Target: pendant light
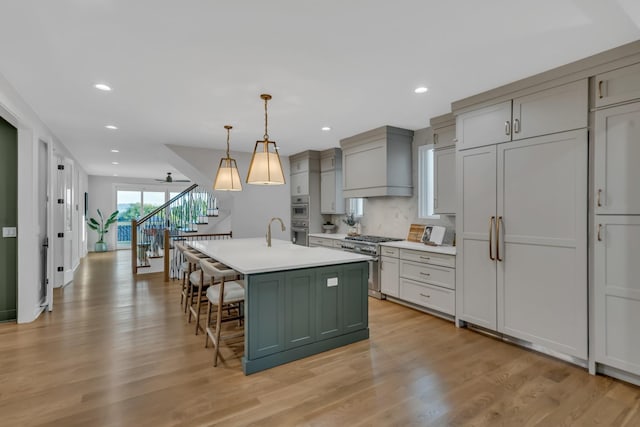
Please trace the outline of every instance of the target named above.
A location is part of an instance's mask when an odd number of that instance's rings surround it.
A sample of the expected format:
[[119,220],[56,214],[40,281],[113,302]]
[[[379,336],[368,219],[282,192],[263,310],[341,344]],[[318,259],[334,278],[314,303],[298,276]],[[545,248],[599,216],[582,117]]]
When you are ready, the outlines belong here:
[[227,142],[226,157],[221,159],[214,183],[214,190],[231,191],[241,191],[242,189],[241,181],[238,170],[236,160],[230,157],[229,149],[230,133],[232,126],[228,125],[223,126],[227,131]]
[[271,185],[280,185],[285,183],[283,170],[275,141],[269,141],[267,129],[268,122],[267,103],[272,97],[268,94],[263,94],[259,97],[264,100],[265,110],[265,127],[264,140],[260,140],[256,142],[248,173],[246,182],[250,184]]

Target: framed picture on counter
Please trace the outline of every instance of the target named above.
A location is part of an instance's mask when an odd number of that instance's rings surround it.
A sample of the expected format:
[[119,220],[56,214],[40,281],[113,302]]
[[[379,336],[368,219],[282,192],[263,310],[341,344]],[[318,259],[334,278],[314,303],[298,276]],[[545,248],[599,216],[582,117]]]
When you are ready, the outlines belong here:
[[430,225],[425,226],[423,235],[421,241],[426,244],[436,246],[442,245],[446,229],[445,227]]

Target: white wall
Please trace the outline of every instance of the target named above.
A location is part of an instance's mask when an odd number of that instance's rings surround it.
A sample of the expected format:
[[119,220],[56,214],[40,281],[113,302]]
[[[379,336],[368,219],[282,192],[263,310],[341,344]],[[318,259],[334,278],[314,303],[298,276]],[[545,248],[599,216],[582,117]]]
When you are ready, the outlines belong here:
[[[17,316],[19,324],[32,321],[42,312],[39,302],[39,285],[38,269],[33,268],[34,260],[39,260],[40,252],[38,210],[43,208],[37,200],[38,166],[38,145],[40,140],[47,142],[50,149],[50,159],[53,154],[59,153],[69,158],[73,158],[68,151],[13,88],[4,76],[0,75],[0,115],[18,129],[18,278],[18,286]],[[52,166],[49,181],[51,191],[55,178],[55,173]],[[49,260],[54,259],[55,254],[51,253],[54,245],[50,245]],[[49,241],[52,242],[53,228],[49,227]],[[53,279],[52,262],[49,269],[49,278]],[[80,174],[81,179],[86,179],[86,173],[81,169]],[[79,232],[77,238],[81,239]]]
[[[432,134],[429,127],[415,131],[412,147],[413,197],[375,197],[367,198],[364,203],[364,215],[360,221],[363,234],[367,234],[406,239],[411,224],[429,224],[445,226],[452,234],[455,229],[455,216],[442,216],[438,219],[418,219],[418,147],[431,143]],[[337,233],[347,233],[347,226],[342,222],[343,216],[333,216],[332,221],[338,225]]]
[[[288,228],[283,233],[279,226],[273,225],[272,230],[273,238],[290,240],[290,189],[288,181],[289,173],[289,164],[288,157],[281,157],[285,178],[287,182],[285,185],[269,186],[252,185],[244,183],[251,158],[251,153],[232,152],[230,156],[236,159],[241,177],[243,181],[243,190],[239,192],[227,192],[215,191],[214,194],[222,200],[226,197],[231,198],[233,209],[231,216],[232,231],[234,237],[263,237],[266,233],[267,224],[272,217],[281,217]],[[169,162],[181,172],[201,185],[212,187],[220,159],[225,156],[225,151],[202,148],[170,145],[166,147],[171,154]]]
[[[97,208],[101,211],[105,217],[109,215],[117,209],[116,191],[118,187],[133,186],[137,189],[155,191],[161,191],[180,192],[191,185],[191,183],[164,183],[149,179],[118,177],[98,176],[90,175],[88,178],[88,218],[92,217],[98,219],[97,212]],[[116,247],[117,233],[115,223],[105,237],[109,250],[114,250]],[[88,230],[87,247],[89,251],[93,251],[98,237],[96,231]]]

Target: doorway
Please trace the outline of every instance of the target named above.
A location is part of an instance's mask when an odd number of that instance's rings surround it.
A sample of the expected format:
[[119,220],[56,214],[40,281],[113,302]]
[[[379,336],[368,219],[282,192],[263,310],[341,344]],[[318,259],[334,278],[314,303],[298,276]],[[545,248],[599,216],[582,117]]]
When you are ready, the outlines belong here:
[[16,320],[17,310],[17,187],[17,129],[0,117],[0,225],[2,232],[0,239],[0,322]]
[[38,276],[40,284],[38,294],[40,306],[48,305],[51,310],[51,302],[52,290],[49,281],[49,259],[49,241],[48,232],[49,192],[48,188],[49,182],[49,159],[48,144],[40,139],[38,149],[38,181],[37,206],[39,206],[38,213],[38,241],[40,245],[40,259]]

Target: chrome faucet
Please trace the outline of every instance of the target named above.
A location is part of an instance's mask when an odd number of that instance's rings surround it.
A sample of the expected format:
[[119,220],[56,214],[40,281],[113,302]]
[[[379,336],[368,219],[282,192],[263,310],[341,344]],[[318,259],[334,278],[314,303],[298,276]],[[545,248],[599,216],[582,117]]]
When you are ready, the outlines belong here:
[[282,219],[278,217],[275,217],[270,220],[268,224],[266,238],[267,246],[271,248],[271,225],[273,221],[278,220],[281,224],[281,230],[285,232],[286,228]]

